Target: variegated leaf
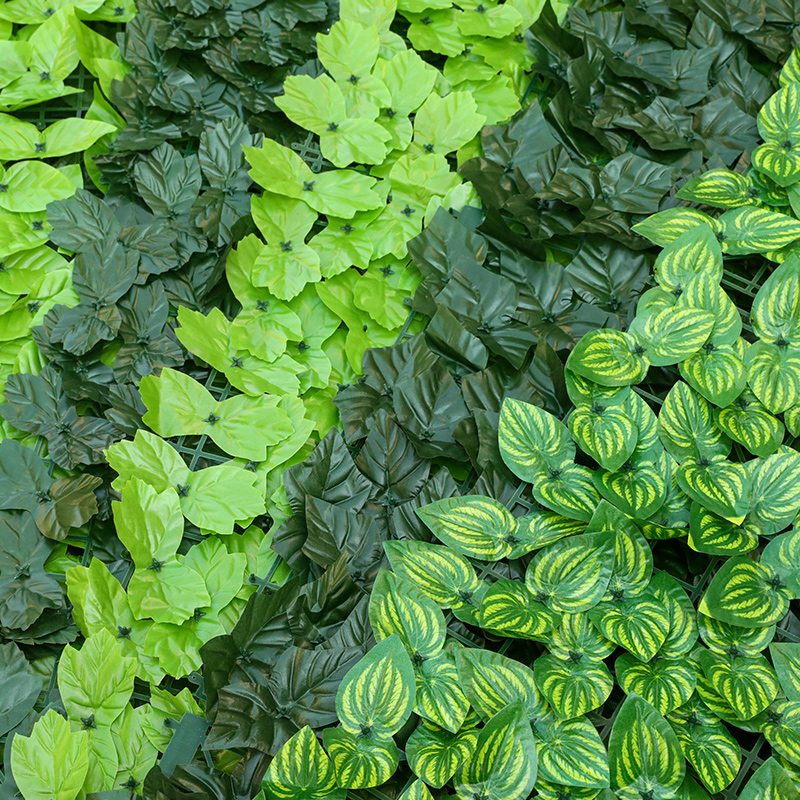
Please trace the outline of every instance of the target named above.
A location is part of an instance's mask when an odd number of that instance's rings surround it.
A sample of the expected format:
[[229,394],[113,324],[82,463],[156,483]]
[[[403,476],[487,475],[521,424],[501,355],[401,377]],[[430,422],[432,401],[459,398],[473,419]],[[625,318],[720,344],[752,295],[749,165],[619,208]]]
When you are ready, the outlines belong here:
[[683,781],[685,770],[683,754],[674,731],[652,706],[639,696],[632,694],[622,703],[614,723],[609,741],[609,759],[611,787],[622,800],[641,800],[641,794],[657,796],[663,798],[674,796]]
[[415,540],[385,541],[384,548],[394,572],[412,583],[441,607],[446,608],[457,606],[469,601],[478,588],[478,581],[474,569],[468,561],[456,551],[448,547]]
[[716,794],[729,786],[738,773],[741,761],[741,749],[736,741],[727,730],[702,702],[698,697],[666,717],[676,735],[686,758],[696,771],[705,787],[711,792]]
[[702,310],[711,314],[714,320],[712,329],[707,340],[717,347],[734,344],[741,334],[742,328],[742,319],[733,302],[712,276],[703,273],[690,282],[683,290],[678,300],[677,307],[690,307]]
[[707,400],[717,406],[727,406],[739,396],[746,387],[747,373],[744,363],[735,346],[719,346],[709,343],[696,353],[678,365],[681,375],[687,383]]
[[534,731],[538,754],[538,776],[537,789],[541,798],[548,797],[541,781],[550,781],[570,788],[570,797],[574,796],[571,789],[582,787],[595,790],[608,787],[610,782],[607,752],[596,729],[588,719],[580,718],[563,721],[549,716],[548,720],[536,724]]
[[652,550],[644,536],[634,525],[631,529],[618,528],[615,538],[615,556],[611,579],[603,599],[607,601],[626,599],[640,595],[646,590],[651,578],[653,567]]
[[769,758],[755,772],[743,789],[739,796],[739,800],[800,800],[800,794],[789,775],[774,758]]
[[480,732],[472,725],[466,724],[456,735],[428,723],[422,722],[408,739],[405,750],[409,765],[415,774],[426,783],[438,789],[445,785],[474,750]]
[[726,457],[730,452],[730,443],[727,438],[715,425],[712,410],[707,401],[696,393],[686,383],[676,382],[668,393],[658,417],[658,429],[659,437],[667,452],[677,459],[721,456]]
[[753,150],[752,157],[753,166],[781,186],[786,187],[791,186],[800,180],[800,154],[792,149],[772,142],[767,142],[760,145]]
[[773,639],[775,632],[775,624],[757,628],[745,627],[724,622],[701,613],[698,616],[699,633],[702,639],[708,648],[716,652],[724,654],[731,658],[742,656],[754,657],[763,651]]
[[575,406],[586,405],[590,406],[596,403],[609,407],[625,402],[631,391],[630,386],[608,387],[598,384],[570,370],[566,370],[564,374],[565,383],[568,395],[571,401]]
[[561,469],[551,469],[546,476],[538,480],[532,487],[532,492],[535,499],[544,506],[571,519],[585,521],[589,520],[599,500],[599,495],[593,483],[591,470],[579,464],[570,464]]
[[795,599],[800,598],[800,528],[794,528],[793,530],[779,535],[772,539],[766,546],[761,555],[761,565],[767,568],[773,575],[773,580],[779,580],[792,595]]
[[768,646],[773,665],[776,671],[781,688],[786,697],[792,701],[800,701],[800,643],[773,642]]
[[451,643],[445,650],[435,656],[415,664],[416,692],[415,713],[424,718],[453,733],[457,733],[461,728],[469,710],[470,705],[461,686],[453,649],[455,643]]
[[422,780],[416,780],[401,794],[398,800],[435,800],[430,792],[430,791]]
[[756,459],[748,464],[752,488],[752,502],[748,517],[764,535],[771,535],[789,526],[800,511],[800,453],[793,449],[781,448],[778,452],[766,458]]
[[714,169],[705,172],[687,182],[677,193],[677,198],[719,208],[731,208],[752,203],[752,198],[748,195],[749,183],[746,178],[739,173],[724,169]]
[[775,751],[793,763],[800,763],[800,702],[784,700],[778,700],[770,706],[760,718],[762,732],[769,743]]
[[729,461],[722,455],[710,456],[704,456],[683,462],[677,470],[677,479],[680,487],[690,498],[716,514],[732,521],[740,521],[749,510],[751,482],[744,465]]
[[686,207],[677,207],[650,215],[644,221],[633,226],[634,231],[659,246],[665,247],[682,235],[698,226],[706,225],[716,232],[717,228],[716,220],[707,214],[698,210]]
[[700,672],[697,679],[697,696],[710,711],[723,722],[746,731],[754,732],[758,731],[758,716],[751,721],[743,721],[736,714],[726,699],[719,694],[713,687],[704,674]]
[[533,671],[529,667],[502,654],[476,648],[461,648],[457,655],[457,666],[465,693],[470,702],[483,720],[487,721],[512,702],[520,701],[526,718],[533,720],[543,715],[546,711],[547,705],[536,684]]
[[393,740],[357,736],[341,727],[326,729],[323,733],[323,742],[332,762],[338,786],[344,789],[358,789],[378,786],[389,780],[396,770],[399,762],[399,753]]
[[661,288],[669,292],[682,292],[697,276],[705,276],[710,280],[718,283],[723,272],[722,249],[713,229],[708,225],[702,224],[688,230],[666,246],[658,256],[654,268],[655,276]]
[[779,688],[777,676],[763,656],[748,657],[740,656],[732,659],[721,654],[706,650],[700,650],[699,662],[705,676],[715,691],[727,701],[739,719],[746,720],[751,719],[769,706],[777,695]]
[[790,257],[781,265],[764,281],[754,299],[751,311],[751,319],[754,331],[761,340],[774,344],[784,342],[795,346],[800,345],[800,259],[795,255]]
[[660,658],[649,662],[643,662],[629,653],[619,655],[615,663],[615,671],[618,683],[627,694],[635,693],[641,696],[661,714],[665,715],[687,702],[695,690],[697,679],[697,667],[689,658],[677,659]]
[[616,602],[606,602],[591,610],[588,615],[605,637],[619,645],[643,661],[649,661],[655,656],[665,641],[670,629],[670,622],[666,609],[655,596],[648,593],[637,597]]
[[566,537],[582,533],[585,529],[585,523],[565,517],[554,512],[537,510],[517,519],[519,527],[518,534],[521,541],[515,548],[509,558],[517,558],[533,550],[544,547]]
[[535,483],[550,470],[557,470],[574,461],[575,447],[564,424],[554,416],[536,406],[507,397],[502,404],[498,433],[498,442],[501,455],[505,463],[518,477],[531,483]]
[[264,789],[268,800],[322,800],[326,798],[333,800],[345,800],[346,791],[337,787],[333,766],[309,726],[305,726],[287,741],[272,761],[264,778]]
[[580,448],[607,470],[614,471],[626,462],[636,447],[638,431],[621,405],[606,407],[599,403],[590,406],[579,406],[569,415],[568,424],[571,435]]
[[584,335],[570,354],[566,363],[566,368],[595,383],[609,387],[625,386],[639,383],[647,373],[650,364],[643,356],[645,351],[634,337],[624,332],[610,329],[592,330]]
[[660,447],[640,454],[637,452],[621,469],[614,473],[598,470],[593,473],[593,481],[601,496],[634,518],[643,520],[652,517],[666,501],[669,483],[673,479],[667,455]]
[[776,414],[784,411],[800,402],[800,346],[778,345],[761,341],[750,345],[745,356],[745,366],[747,370],[748,383],[753,392],[769,411]]
[[782,619],[788,610],[791,594],[768,568],[741,555],[730,559],[717,571],[702,598],[698,609],[701,613],[727,623],[744,627],[767,627]]
[[559,719],[568,720],[580,717],[601,706],[608,699],[614,684],[612,676],[602,661],[597,662],[585,661],[579,656],[566,660],[562,660],[550,654],[544,654],[534,662],[534,672],[537,685]]
[[591,608],[602,599],[611,576],[615,539],[612,531],[568,537],[540,550],[530,563],[526,573],[526,584],[532,596],[556,611],[575,613]]
[[691,513],[689,543],[690,547],[698,552],[723,556],[745,555],[758,546],[758,530],[747,520],[736,524],[713,514],[697,503],[693,503]]
[[731,438],[744,446],[756,456],[768,456],[775,452],[782,443],[785,431],[783,424],[775,417],[769,413],[759,400],[749,391],[745,391],[727,407],[716,410],[716,425]]
[[779,76],[779,82],[782,87],[790,83],[800,82],[800,50],[795,47],[781,70]]
[[563,660],[576,658],[592,662],[601,661],[609,656],[617,646],[605,638],[591,621],[586,613],[563,614],[560,625],[550,633],[547,639],[548,650],[554,655]]
[[674,365],[696,353],[707,341],[714,326],[714,315],[706,311],[690,307],[673,307],[643,318],[637,317],[631,324],[629,331],[639,341],[645,357],[653,366],[663,366]]
[[723,251],[731,255],[742,255],[772,251],[786,246],[800,238],[800,222],[787,215],[752,206],[744,206],[723,213],[718,220],[722,228],[721,233]]
[[458,800],[472,800],[477,796],[490,800],[520,800],[527,797],[533,786],[537,772],[536,746],[528,719],[524,716],[521,703],[516,701],[494,716],[480,732],[476,747],[453,779]]
[[484,561],[495,561],[507,556],[517,542],[517,522],[507,509],[494,499],[478,495],[465,495],[439,500],[417,509],[416,513],[441,542],[464,555]]
[[560,616],[550,608],[535,594],[531,593],[525,585],[516,581],[505,579],[501,579],[493,583],[483,598],[478,616],[480,626],[487,630],[513,638],[536,638],[557,626],[560,621]]
[[377,644],[360,662],[347,673],[339,687],[336,698],[336,711],[342,727],[349,733],[366,735],[366,731],[378,738],[390,737],[403,726],[410,715],[415,702],[415,683],[413,665],[399,637],[394,635]]
[[669,621],[669,628],[667,636],[658,653],[662,658],[675,659],[682,657],[691,651],[697,642],[698,630],[695,610],[690,599],[684,590],[668,572],[661,570],[652,578],[649,589],[664,607]]

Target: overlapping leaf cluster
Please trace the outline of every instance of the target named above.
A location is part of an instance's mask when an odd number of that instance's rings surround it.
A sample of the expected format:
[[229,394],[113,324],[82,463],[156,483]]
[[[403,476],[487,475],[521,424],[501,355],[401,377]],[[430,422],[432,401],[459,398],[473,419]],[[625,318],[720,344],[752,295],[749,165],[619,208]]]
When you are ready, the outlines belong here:
[[[716,218],[690,209],[659,213],[639,229],[664,247],[655,264],[656,286],[643,295],[628,331],[598,330],[585,334],[567,360],[564,381],[573,408],[553,414],[509,397],[499,410],[499,461],[530,488],[529,512],[519,517],[505,508],[517,495],[487,490],[485,481],[468,496],[452,494],[416,509],[416,501],[388,502],[394,522],[408,503],[434,536],[396,531],[384,548],[392,569],[373,573],[368,615],[378,645],[339,684],[335,705],[341,727],[324,731],[324,751],[303,727],[272,762],[265,781],[266,798],[343,793],[414,776],[435,789],[452,780],[458,797],[526,797],[534,785],[543,797],[708,796],[739,785],[739,797],[754,798],[773,792],[795,798],[798,644],[792,643],[790,602],[798,597],[795,520],[800,510],[797,482],[800,458],[791,444],[800,398],[797,296],[799,262],[790,249],[800,233],[795,219],[754,199]],[[759,253],[784,261],[761,286],[749,312],[753,338],[721,285],[723,256],[744,257]],[[277,536],[296,569],[317,570],[317,530],[310,513],[321,490],[334,499],[338,481],[316,486]],[[378,379],[396,349],[374,352],[376,385],[363,401],[379,407],[368,441],[390,422],[387,405],[403,407]],[[774,754],[753,776],[740,772],[742,743],[753,733],[764,735]],[[607,743],[598,736],[592,715],[625,697]],[[647,380],[657,391],[670,386],[657,416],[636,386]],[[712,173],[686,191],[730,186],[730,174]],[[408,797],[429,797],[420,782],[408,785]],[[408,762],[395,777],[400,744]],[[340,497],[353,498],[358,486],[349,482]],[[319,461],[333,468],[330,445]],[[495,651],[501,640],[511,640],[504,656]],[[344,482],[358,475],[350,469],[339,473]],[[714,577],[693,589],[703,572]],[[296,763],[315,765],[298,773]]]

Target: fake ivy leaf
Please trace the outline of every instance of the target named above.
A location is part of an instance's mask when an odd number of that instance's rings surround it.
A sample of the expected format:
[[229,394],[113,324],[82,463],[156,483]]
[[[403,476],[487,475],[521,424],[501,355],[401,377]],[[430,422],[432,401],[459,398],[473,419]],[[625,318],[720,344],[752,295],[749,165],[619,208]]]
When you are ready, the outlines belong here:
[[477,104],[469,92],[454,91],[442,98],[432,93],[417,111],[414,123],[414,142],[423,152],[444,155],[458,149],[471,140],[485,122],[485,117],[477,112]]
[[569,613],[576,613],[590,609],[600,601],[605,593],[612,573],[615,538],[613,532],[603,532],[568,537],[546,547],[539,551],[529,565],[526,574],[526,584],[531,593],[554,610]]
[[413,50],[407,48],[387,61],[383,60],[378,61],[381,77],[391,97],[390,107],[395,115],[407,115],[416,111],[428,97],[432,91],[437,78],[437,72]]
[[667,797],[675,793],[683,780],[685,769],[683,754],[674,732],[653,707],[639,696],[632,694],[622,703],[614,723],[609,741],[609,761],[611,785],[617,796],[626,800],[640,797],[641,792],[653,792],[654,796]]
[[0,735],[4,735],[22,721],[32,709],[42,689],[43,678],[35,673],[21,651],[13,641],[0,646],[0,677],[6,686],[0,706]]
[[392,635],[380,642],[347,674],[339,687],[336,698],[336,710],[344,731],[354,735],[369,731],[378,740],[393,735],[407,720],[413,708],[415,696],[415,685],[413,667],[398,635]]
[[[288,76],[284,86],[284,95],[276,99],[276,103],[292,121],[318,135],[323,156],[337,167],[347,167],[354,163],[379,164],[384,161],[387,152],[386,143],[391,136],[381,125],[369,118],[347,116],[345,96],[337,84],[326,75],[313,78],[307,75]],[[359,88],[360,78],[351,73],[357,80],[351,82]],[[384,86],[383,94],[389,99]]]
[[70,197],[75,193],[76,187],[64,173],[46,163],[39,161],[16,162],[6,170],[0,171],[0,209],[12,212],[43,212],[49,203]]
[[338,786],[344,789],[360,789],[378,786],[388,781],[397,769],[399,756],[396,745],[391,738],[386,739],[359,737],[344,728],[327,728],[323,734],[323,742],[329,753]]
[[456,796],[462,800],[482,795],[489,800],[518,800],[527,796],[533,787],[537,772],[536,748],[529,722],[524,716],[521,702],[514,702],[492,717],[480,733],[474,750],[454,778]]
[[444,616],[436,604],[413,585],[383,569],[377,578],[370,595],[369,610],[370,622],[377,641],[381,641],[394,634],[398,635],[413,663],[419,665],[438,654],[444,644],[445,632]]
[[316,211],[338,217],[351,218],[357,211],[365,211],[381,207],[385,202],[373,189],[377,180],[349,170],[314,174],[297,154],[269,139],[265,139],[260,149],[245,147],[245,153],[251,165],[250,176],[258,183],[273,193],[300,200]]
[[11,743],[10,764],[16,784],[26,797],[32,800],[73,800],[79,795],[89,768],[88,757],[87,733],[81,730],[72,732],[68,722],[52,707],[34,725],[30,737],[16,735]]
[[538,658],[534,664],[534,671],[537,685],[560,720],[566,721],[578,718],[603,705],[608,698],[614,685],[612,676],[602,662],[564,661],[550,654],[544,654]]
[[88,637],[80,651],[72,647],[65,648],[59,661],[58,670],[58,680],[59,690],[69,718],[74,722],[83,722],[84,729],[92,728],[92,724],[103,727],[111,725],[122,713],[132,694],[137,664],[136,660],[123,655],[117,639],[104,629]]
[[271,763],[264,778],[264,788],[267,800],[320,800],[325,797],[334,800],[344,800],[346,794],[344,790],[337,788],[333,767],[330,760],[323,750],[309,726],[305,726],[285,744]]
[[789,600],[792,595],[770,569],[745,557],[739,556],[727,560],[715,574],[698,607],[700,612],[723,622],[748,628],[765,628],[782,619],[788,609]]
[[84,150],[91,146],[96,140],[107,134],[116,130],[115,126],[100,121],[75,118],[59,120],[41,131],[33,124],[19,120],[10,115],[0,114],[0,131],[3,137],[3,143],[0,147],[0,157],[2,161],[57,157]]
[[495,500],[477,495],[466,495],[455,498],[446,498],[416,509],[416,513],[438,538],[448,546],[464,555],[487,561],[494,561],[509,554],[516,540],[517,522],[505,508]]

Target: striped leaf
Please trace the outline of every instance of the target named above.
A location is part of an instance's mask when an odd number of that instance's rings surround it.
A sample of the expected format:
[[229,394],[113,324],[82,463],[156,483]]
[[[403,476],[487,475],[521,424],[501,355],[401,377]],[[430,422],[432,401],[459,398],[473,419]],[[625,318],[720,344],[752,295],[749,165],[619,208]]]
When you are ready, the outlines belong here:
[[627,386],[641,382],[647,373],[650,364],[643,356],[643,350],[636,339],[629,334],[611,329],[592,330],[582,337],[567,359],[566,368],[595,383],[608,387]]
[[724,655],[707,650],[701,650],[699,654],[699,662],[705,676],[715,691],[727,701],[739,719],[746,720],[751,719],[769,706],[777,695],[779,688],[777,676],[763,655],[752,657],[739,656],[732,659]]
[[800,597],[800,528],[795,528],[791,531],[781,534],[772,539],[763,550],[761,557],[761,565],[767,568],[773,575],[773,580],[779,580],[792,595],[795,599]]
[[686,760],[693,766],[705,787],[714,794],[722,791],[730,785],[738,773],[741,761],[741,750],[739,745],[727,730],[702,702],[698,697],[667,716],[667,720],[677,736]]
[[401,794],[398,800],[434,800],[434,799],[426,785],[422,780],[416,780]]
[[782,691],[790,701],[800,701],[800,644],[794,643],[782,643],[774,642],[769,645],[769,651]]
[[758,530],[746,520],[741,523],[736,524],[713,514],[697,503],[693,503],[691,512],[689,544],[692,549],[698,552],[723,556],[745,555],[758,546]]
[[682,292],[699,276],[703,276],[712,281],[718,283],[723,273],[722,249],[713,229],[708,225],[703,224],[686,231],[664,248],[657,258],[654,267],[655,277],[661,288],[669,292]]
[[687,383],[707,400],[717,406],[726,406],[733,402],[746,387],[747,375],[744,363],[735,346],[722,346],[710,345],[702,348],[696,353],[678,365],[681,375]]
[[585,521],[589,520],[600,498],[593,483],[591,470],[580,465],[570,464],[561,469],[553,469],[544,477],[538,480],[532,487],[533,496],[539,503],[556,512],[571,519]]
[[796,47],[790,55],[780,72],[779,77],[779,82],[782,87],[790,83],[800,81],[800,51]]
[[332,762],[337,784],[342,789],[358,789],[378,786],[389,780],[396,770],[399,762],[399,754],[393,739],[369,738],[355,735],[342,727],[326,729],[323,733],[323,742]]
[[416,513],[440,541],[463,555],[485,561],[495,561],[508,556],[517,541],[517,522],[507,509],[494,499],[478,495],[466,495],[441,499],[417,509]]
[[[608,790],[599,791],[595,788],[586,788],[569,786],[562,784],[545,781],[540,778],[536,783],[537,799],[546,800],[614,800],[614,795]],[[540,757],[539,774],[542,775],[541,754],[540,747]]]
[[797,451],[782,447],[778,452],[766,458],[756,459],[748,464],[752,486],[752,504],[750,510],[749,519],[766,535],[774,534],[788,526],[800,511],[800,455]]
[[749,509],[751,482],[744,465],[729,461],[722,455],[708,457],[704,456],[693,460],[683,462],[678,468],[677,479],[682,490],[692,499],[714,513],[732,521],[740,521]]
[[559,719],[568,720],[578,718],[603,705],[608,698],[614,685],[613,678],[603,662],[585,661],[579,657],[568,660],[562,660],[550,654],[544,654],[534,661],[534,672],[537,685]]
[[627,399],[631,391],[630,386],[612,387],[602,386],[589,380],[574,372],[567,370],[563,374],[568,395],[571,401],[575,406],[586,405],[592,406],[596,403],[609,407],[621,404]]
[[413,666],[399,637],[395,634],[377,644],[347,674],[340,685],[336,697],[336,711],[342,727],[349,733],[366,735],[370,733],[377,739],[387,738],[397,732],[405,723],[412,711],[415,699],[415,683]]
[[615,601],[640,595],[646,590],[651,578],[653,568],[652,551],[650,546],[642,533],[635,526],[631,529],[618,529],[615,538],[615,554],[612,575],[603,599],[607,601]]
[[385,541],[384,548],[394,573],[412,583],[442,608],[457,606],[469,601],[478,588],[478,581],[474,569],[466,559],[453,549],[443,546],[415,540]]
[[625,411],[634,422],[638,430],[636,453],[643,454],[658,446],[659,441],[657,429],[657,418],[651,407],[636,393],[632,392],[624,403]]
[[453,733],[457,733],[462,726],[469,710],[469,703],[461,687],[452,643],[443,651],[435,656],[415,665],[416,693],[415,713],[424,718]]
[[576,613],[587,610],[595,605],[602,599],[611,576],[615,539],[613,532],[602,532],[569,537],[540,550],[528,566],[525,580],[531,595],[555,611]]
[[574,461],[575,446],[565,425],[551,414],[533,405],[506,397],[501,408],[498,433],[498,444],[503,461],[518,477],[530,483],[534,483],[551,470],[556,470]]
[[679,659],[660,658],[649,662],[643,662],[627,652],[619,656],[615,663],[615,673],[619,684],[627,694],[635,693],[641,696],[661,714],[665,715],[687,702],[695,690],[697,679],[697,666],[687,658]]
[[800,405],[797,405],[792,408],[785,411],[784,414],[784,422],[791,435],[795,437],[800,437]]
[[530,592],[523,583],[507,579],[501,579],[493,583],[483,598],[478,616],[480,626],[488,631],[514,638],[535,638],[557,626],[560,621],[560,616],[548,607],[537,595]]
[[593,406],[580,406],[574,409],[568,420],[569,431],[580,448],[607,470],[614,471],[623,465],[633,452],[636,446],[638,432],[632,421],[621,406],[606,407],[595,402]]
[[773,639],[775,631],[775,624],[763,627],[757,628],[744,627],[723,622],[700,612],[698,616],[698,625],[701,638],[708,648],[716,652],[724,654],[731,658],[741,655],[751,657],[756,656],[764,650]]
[[459,673],[466,696],[483,721],[487,721],[508,705],[517,701],[521,703],[525,717],[530,720],[534,720],[546,713],[547,705],[536,684],[533,671],[527,666],[499,653],[475,648],[463,648],[458,651],[457,664]]
[[718,208],[731,208],[752,203],[752,198],[748,195],[749,183],[745,177],[738,173],[724,169],[715,169],[703,173],[687,182],[677,193],[677,198]]
[[682,783],[685,772],[684,758],[678,741],[672,729],[659,713],[641,697],[631,693],[621,705],[613,726],[608,745],[611,787],[622,800],[641,800],[641,795],[663,798],[673,797]]
[[698,630],[695,610],[687,594],[674,578],[663,570],[657,573],[650,582],[650,590],[664,607],[669,621],[669,630],[666,638],[658,653],[662,658],[675,659],[682,657],[691,651],[697,642]]
[[744,446],[754,455],[765,457],[775,452],[782,443],[785,431],[783,424],[775,417],[769,413],[759,400],[749,391],[745,391],[727,407],[719,409],[715,414],[717,427],[731,438]]
[[477,796],[487,800],[520,800],[527,797],[533,786],[537,772],[536,746],[528,719],[524,716],[521,703],[515,701],[493,717],[480,732],[475,749],[453,779],[458,800],[473,800]]
[[763,765],[758,768],[740,793],[739,800],[800,800],[800,794],[786,770],[782,768],[774,758],[769,758]]
[[779,144],[768,142],[757,146],[752,153],[752,160],[753,166],[780,186],[785,187],[791,186],[800,180],[800,153]]
[[643,453],[636,453],[618,472],[594,471],[593,481],[601,496],[633,518],[643,520],[652,517],[665,503],[672,476],[668,457],[662,449],[654,449]]
[[759,338],[769,343],[786,342],[795,346],[800,344],[800,258],[792,256],[781,265],[763,282],[752,304],[751,319],[754,331]]
[[714,319],[713,326],[709,336],[709,342],[718,347],[732,344],[738,340],[742,330],[742,319],[732,300],[712,276],[703,274],[691,281],[683,290],[678,301],[678,307],[687,306],[705,311],[711,314]]
[[376,641],[381,641],[395,634],[399,637],[412,661],[419,658],[428,659],[438,654],[443,646],[446,632],[445,620],[441,610],[435,603],[412,584],[384,569],[380,571],[370,596],[369,605],[369,618]]
[[648,593],[631,599],[602,604],[589,612],[589,617],[607,639],[616,643],[643,661],[650,661],[658,652],[665,641],[670,628],[667,611],[656,597]]
[[455,618],[468,625],[479,626],[479,618],[480,610],[483,599],[491,584],[488,581],[482,580],[478,582],[478,587],[470,597],[462,603],[451,606],[451,611]]
[[768,568],[741,555],[730,559],[717,571],[702,598],[698,609],[701,613],[727,623],[744,627],[767,627],[779,621],[787,612],[791,595]]
[[585,530],[585,524],[556,513],[547,511],[535,511],[517,519],[519,527],[518,537],[522,540],[510,557],[519,557],[532,550],[541,548],[569,536],[581,533]]
[[780,346],[760,341],[750,345],[745,355],[745,362],[748,383],[753,392],[769,411],[776,414],[784,411],[800,402],[800,346]]
[[538,754],[538,775],[537,788],[540,797],[548,797],[542,786],[543,780],[566,787],[582,787],[596,790],[608,787],[610,783],[608,755],[597,731],[589,720],[581,718],[564,721],[552,717],[547,724],[538,724],[534,733]]
[[465,725],[456,735],[423,721],[407,740],[405,751],[409,765],[415,774],[427,784],[438,789],[445,785],[474,750],[480,732],[473,726]]
[[719,455],[726,457],[730,452],[730,443],[722,432],[718,430],[714,423],[714,416],[708,402],[683,382],[676,382],[668,393],[658,417],[658,435],[667,452],[679,461],[688,458],[712,457]]
[[769,743],[777,753],[795,764],[800,762],[800,702],[784,700],[779,700],[772,704],[761,718],[761,730]]
[[286,742],[272,761],[264,778],[263,786],[268,800],[321,800],[326,797],[332,800],[345,800],[346,792],[342,789],[338,789],[332,763],[321,747],[311,728],[306,725]]
[[700,225],[707,225],[713,230],[717,229],[716,220],[703,212],[686,207],[677,207],[653,214],[648,217],[644,221],[633,226],[634,231],[659,246],[665,247],[682,235]]
[[723,251],[731,255],[743,255],[776,250],[790,244],[800,237],[800,222],[785,214],[751,206],[746,206],[724,212],[718,220],[721,230]]
[[793,82],[790,82],[770,97],[762,107],[757,116],[757,125],[762,139],[766,142],[770,142],[784,146],[790,149],[796,144],[800,145],[800,87]]
[[734,727],[753,732],[757,732],[759,727],[758,723],[761,718],[757,717],[750,721],[743,721],[736,714],[726,699],[715,690],[704,674],[699,672],[697,682],[697,695],[713,714],[721,720]]
[[653,366],[663,366],[674,365],[696,353],[707,341],[714,327],[715,317],[710,312],[691,307],[680,307],[676,306],[643,318],[637,317],[631,325],[629,331],[635,336],[643,350],[643,354]]
[[562,660],[573,659],[594,662],[601,661],[609,656],[617,646],[613,643],[608,641],[593,624],[585,612],[575,614],[564,614],[560,625],[550,633],[547,642],[547,650]]

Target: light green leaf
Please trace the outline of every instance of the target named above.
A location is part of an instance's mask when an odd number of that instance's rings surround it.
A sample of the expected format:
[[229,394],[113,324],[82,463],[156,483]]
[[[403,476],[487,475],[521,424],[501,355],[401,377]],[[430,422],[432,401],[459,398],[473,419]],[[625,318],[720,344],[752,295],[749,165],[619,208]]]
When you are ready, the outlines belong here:
[[414,143],[424,152],[445,155],[461,147],[473,138],[480,130],[485,121],[484,115],[478,113],[476,102],[468,92],[454,91],[443,98],[432,93],[423,104],[418,108],[414,122]]
[[7,170],[0,172],[0,209],[13,212],[42,212],[50,202],[69,198],[75,193],[76,187],[61,171],[41,161],[25,161],[14,164]]

